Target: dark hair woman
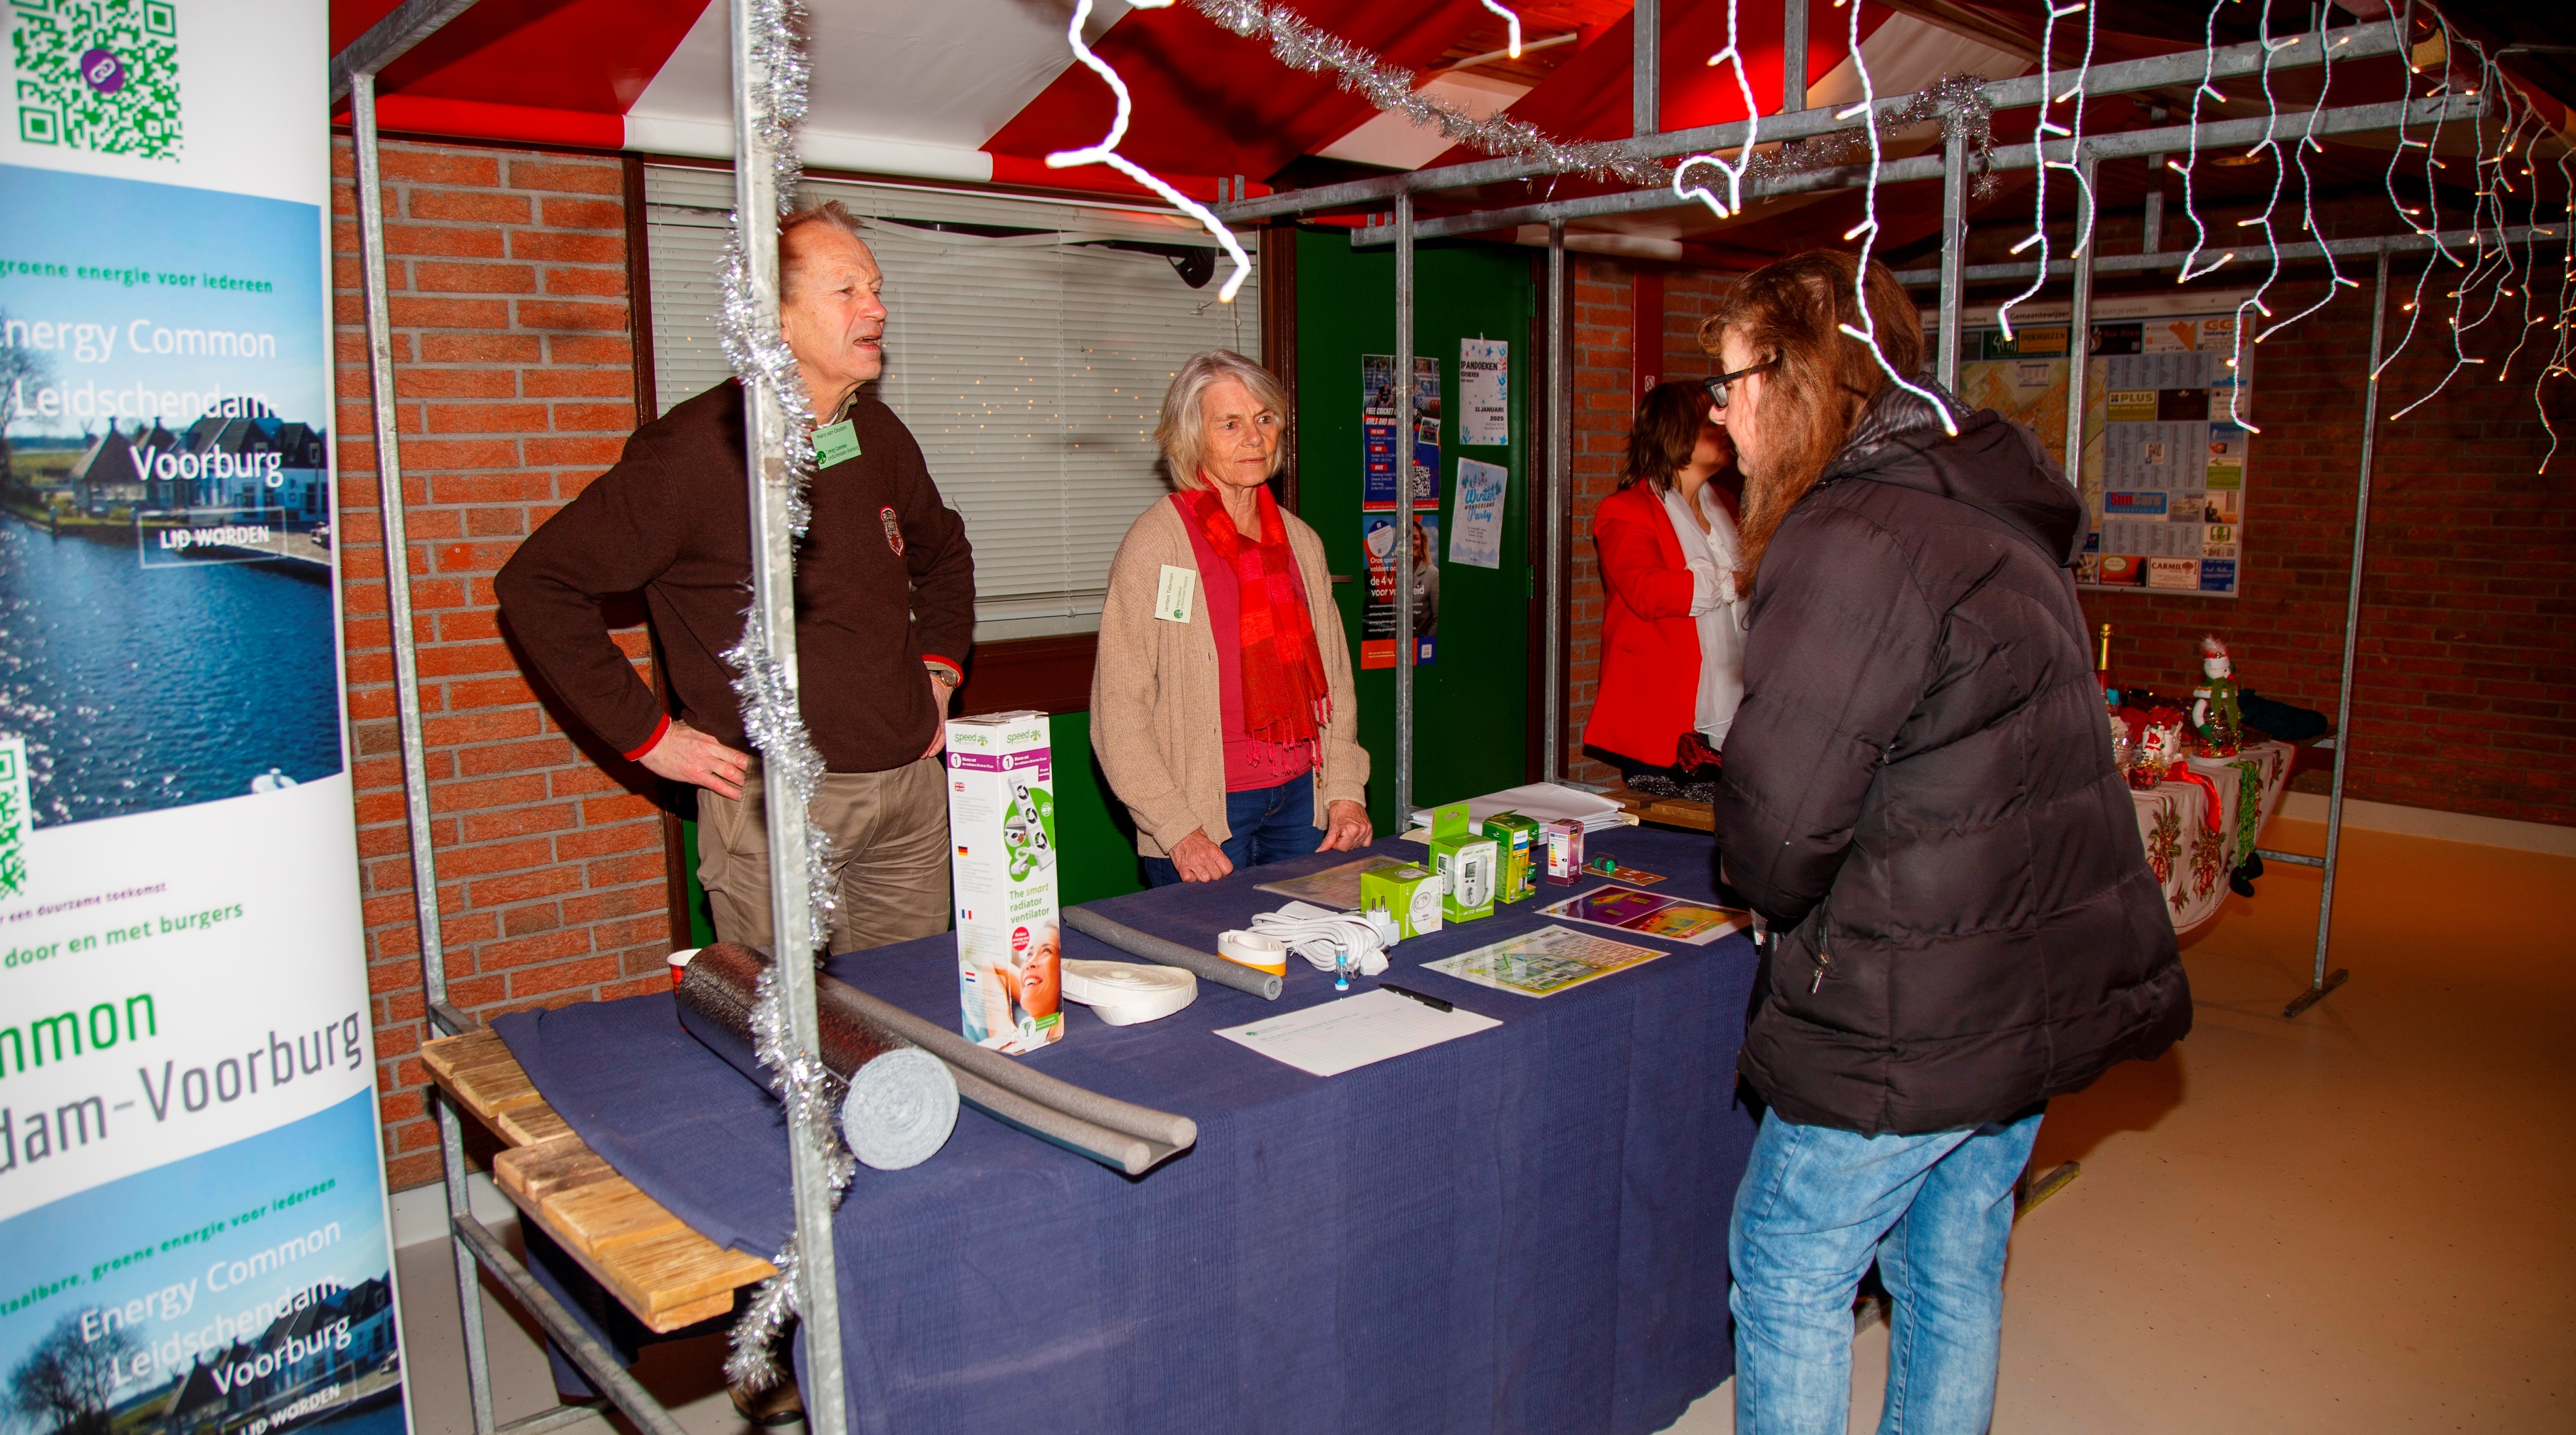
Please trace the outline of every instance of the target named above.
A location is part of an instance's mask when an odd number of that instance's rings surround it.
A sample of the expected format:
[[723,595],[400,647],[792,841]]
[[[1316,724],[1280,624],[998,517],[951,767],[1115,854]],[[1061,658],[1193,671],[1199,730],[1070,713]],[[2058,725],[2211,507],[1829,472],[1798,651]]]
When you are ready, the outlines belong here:
[[1640,403],[1630,439],[1627,469],[1618,491],[1599,503],[1593,525],[1606,595],[1599,687],[1583,741],[1588,752],[1619,767],[1631,788],[1671,796],[1708,782],[1743,690],[1736,509],[1720,477],[1735,459],[1724,429],[1708,419],[1709,400],[1700,381],[1658,384]]

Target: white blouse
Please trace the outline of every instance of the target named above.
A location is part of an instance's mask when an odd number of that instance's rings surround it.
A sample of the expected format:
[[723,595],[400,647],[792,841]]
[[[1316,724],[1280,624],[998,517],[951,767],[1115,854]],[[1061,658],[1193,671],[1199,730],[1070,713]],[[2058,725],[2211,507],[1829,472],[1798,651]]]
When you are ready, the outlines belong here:
[[1702,484],[1698,503],[1710,526],[1705,534],[1694,521],[1678,484],[1664,492],[1664,506],[1694,579],[1691,614],[1696,624],[1701,656],[1694,726],[1712,748],[1720,749],[1743,695],[1743,663],[1746,630],[1735,579],[1742,557],[1737,529],[1711,485]]

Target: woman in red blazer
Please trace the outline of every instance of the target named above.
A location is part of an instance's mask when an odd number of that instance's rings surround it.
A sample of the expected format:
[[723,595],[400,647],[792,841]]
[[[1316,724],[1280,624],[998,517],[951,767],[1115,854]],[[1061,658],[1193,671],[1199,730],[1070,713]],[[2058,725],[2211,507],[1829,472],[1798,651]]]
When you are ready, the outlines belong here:
[[[1617,766],[1633,788],[1670,793],[1713,778],[1718,749],[1741,694],[1742,634],[1734,585],[1736,503],[1718,475],[1731,471],[1733,454],[1724,429],[1708,419],[1709,401],[1696,380],[1660,384],[1641,401],[1630,440],[1627,468],[1619,490],[1599,503],[1592,523],[1606,595],[1600,674],[1595,702],[1583,736],[1587,753]],[[1705,670],[1704,648],[1717,649],[1717,669]]]

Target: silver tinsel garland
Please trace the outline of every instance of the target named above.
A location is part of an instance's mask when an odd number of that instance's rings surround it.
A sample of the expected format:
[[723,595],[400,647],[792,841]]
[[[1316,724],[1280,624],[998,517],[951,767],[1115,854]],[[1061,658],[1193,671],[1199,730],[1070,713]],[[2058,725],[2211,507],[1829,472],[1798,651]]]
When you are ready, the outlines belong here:
[[[776,314],[760,302],[751,280],[748,244],[775,242],[775,217],[736,213],[718,272],[720,290],[719,325],[723,352],[748,392],[765,385],[775,394],[786,419],[783,499],[791,531],[802,539],[812,517],[805,490],[815,464],[811,432],[816,422],[797,361],[782,335]],[[810,813],[825,769],[802,719],[796,684],[776,655],[762,607],[748,607],[741,641],[724,655],[738,674],[734,684],[747,737],[799,810]],[[747,0],[753,30],[752,55],[766,82],[752,97],[751,129],[772,152],[780,215],[792,211],[802,172],[798,131],[805,116],[810,67],[802,45],[802,9],[792,0]],[[790,1115],[790,1131],[803,1128],[818,1148],[836,1200],[856,1169],[833,1120],[843,1083],[814,1055],[797,1048],[774,975],[763,975],[751,1015],[754,1047]],[[796,1310],[800,1252],[792,1236],[774,1260],[780,1271],[757,1290],[732,1333],[727,1378],[752,1390],[769,1388],[784,1376],[778,1361],[779,1336]],[[835,908],[831,885],[819,879],[831,859],[829,836],[809,820],[804,829],[812,932],[820,942]],[[777,960],[811,960],[814,954],[781,951]]]
[[1341,89],[1361,95],[1379,110],[1403,114],[1413,125],[1437,128],[1446,137],[1496,156],[1532,159],[1556,173],[1580,173],[1642,186],[1661,186],[1668,173],[1654,161],[1622,155],[1611,142],[1557,142],[1528,123],[1502,114],[1481,121],[1435,98],[1416,92],[1416,72],[1383,61],[1372,52],[1327,33],[1287,8],[1257,0],[1189,0],[1193,7],[1219,26],[1246,38],[1267,40],[1274,57],[1292,69],[1308,72],[1333,71]]
[[[1939,121],[1945,141],[1954,134],[1964,134],[1975,179],[1969,192],[1979,201],[1989,198],[2001,182],[1992,169],[1992,107],[1983,94],[1984,79],[1964,72],[1941,77],[1900,104],[1878,111],[1877,121],[1883,130]],[[1755,154],[1745,166],[1741,185],[1748,190],[1760,182],[1860,162],[1869,152],[1867,122],[1857,115],[1853,128],[1780,143],[1778,149]]]

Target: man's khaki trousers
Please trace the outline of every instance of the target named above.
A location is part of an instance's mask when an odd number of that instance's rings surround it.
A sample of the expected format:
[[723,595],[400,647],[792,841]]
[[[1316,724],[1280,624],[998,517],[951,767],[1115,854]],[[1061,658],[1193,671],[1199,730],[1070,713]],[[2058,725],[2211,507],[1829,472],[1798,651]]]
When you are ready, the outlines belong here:
[[[834,862],[816,880],[838,890],[827,949],[836,953],[880,946],[946,931],[951,923],[949,833],[943,758],[935,754],[899,768],[873,773],[826,773],[809,815],[830,838]],[[707,894],[719,939],[766,949],[772,948],[772,906],[761,764],[754,758],[744,780],[744,797],[738,801],[699,789],[699,879]]]

